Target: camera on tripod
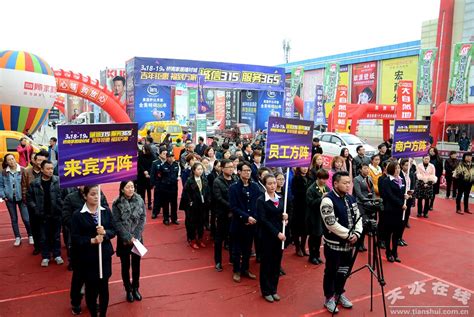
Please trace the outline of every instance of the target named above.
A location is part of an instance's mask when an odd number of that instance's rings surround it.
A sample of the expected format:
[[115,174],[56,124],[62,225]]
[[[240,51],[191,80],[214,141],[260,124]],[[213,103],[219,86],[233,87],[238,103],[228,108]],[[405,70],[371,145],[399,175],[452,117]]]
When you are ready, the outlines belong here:
[[369,193],[368,198],[363,201],[362,202],[361,206],[364,210],[366,217],[363,221],[363,225],[364,231],[369,233],[373,233],[377,231],[377,213],[383,212],[383,200],[380,198],[374,198],[373,193]]

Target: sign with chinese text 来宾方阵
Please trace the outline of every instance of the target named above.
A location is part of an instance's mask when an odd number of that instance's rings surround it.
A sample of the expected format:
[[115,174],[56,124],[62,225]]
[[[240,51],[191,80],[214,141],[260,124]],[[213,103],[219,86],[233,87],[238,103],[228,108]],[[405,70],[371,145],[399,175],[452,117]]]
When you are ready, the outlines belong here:
[[392,156],[396,158],[400,158],[421,157],[426,154],[428,150],[429,136],[430,121],[424,120],[396,120],[394,126],[394,138],[393,143]]
[[136,179],[137,171],[137,140],[138,128],[137,123],[125,123],[121,124],[101,124],[79,125],[62,125],[58,126],[58,140],[60,186],[64,188],[83,185],[91,185],[115,182],[126,180],[132,180]]
[[300,167],[309,166],[311,162],[311,147],[313,128],[313,121],[276,117],[270,117],[268,123],[268,141],[266,147],[266,152],[268,155],[266,162],[266,167]]

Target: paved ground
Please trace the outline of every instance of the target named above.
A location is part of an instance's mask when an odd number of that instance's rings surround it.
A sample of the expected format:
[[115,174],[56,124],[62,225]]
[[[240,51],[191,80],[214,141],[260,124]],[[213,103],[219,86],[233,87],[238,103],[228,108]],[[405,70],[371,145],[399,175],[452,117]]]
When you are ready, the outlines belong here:
[[[117,257],[113,257],[113,275],[110,281],[110,299],[109,316],[330,316],[322,307],[322,281],[324,266],[311,266],[306,259],[297,257],[291,248],[285,251],[283,262],[287,275],[280,279],[279,293],[282,297],[282,302],[270,304],[262,300],[257,282],[245,279],[238,285],[231,280],[231,267],[225,263],[223,272],[218,273],[213,269],[212,241],[208,241],[208,248],[195,251],[186,245],[184,225],[165,227],[159,218],[155,220],[148,219],[145,231],[145,244],[150,251],[142,260],[141,291],[145,300],[131,304],[126,302],[120,276],[120,263]],[[400,249],[401,264],[392,264],[383,259],[383,266],[387,285],[385,290],[389,315],[418,316],[421,309],[428,310],[425,316],[436,316],[437,309],[463,310],[470,316],[474,316],[474,299],[468,298],[474,291],[474,215],[458,215],[454,213],[454,201],[439,198],[429,219],[410,218],[411,228],[407,229],[405,239],[410,245]],[[9,218],[4,204],[0,204],[0,316],[70,316],[68,291],[71,274],[65,267],[52,264],[47,268],[40,268],[40,258],[31,254],[32,248],[24,241],[21,247],[14,248]],[[370,313],[370,276],[366,269],[348,279],[347,294],[353,301],[355,306],[352,310],[341,310],[339,316],[383,316],[380,287],[376,284],[374,290],[374,311]],[[103,186],[110,201],[116,196],[117,184]],[[360,267],[367,262],[366,253],[359,257],[355,267]],[[252,258],[251,269],[258,274],[259,267]],[[83,311],[87,310],[83,301]]]

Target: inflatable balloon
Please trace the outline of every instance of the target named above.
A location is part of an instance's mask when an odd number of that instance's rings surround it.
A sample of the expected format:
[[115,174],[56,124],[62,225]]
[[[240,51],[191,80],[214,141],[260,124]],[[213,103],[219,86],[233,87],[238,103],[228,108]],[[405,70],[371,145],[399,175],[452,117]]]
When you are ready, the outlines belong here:
[[304,113],[304,102],[302,98],[298,96],[295,96],[294,100],[294,104],[295,108],[300,114],[302,117]]
[[47,117],[48,111],[52,106],[56,97],[56,85],[53,71],[45,61],[36,55],[27,52],[19,51],[0,51],[0,130],[10,130],[23,132],[28,128],[30,133],[34,133],[44,122]]

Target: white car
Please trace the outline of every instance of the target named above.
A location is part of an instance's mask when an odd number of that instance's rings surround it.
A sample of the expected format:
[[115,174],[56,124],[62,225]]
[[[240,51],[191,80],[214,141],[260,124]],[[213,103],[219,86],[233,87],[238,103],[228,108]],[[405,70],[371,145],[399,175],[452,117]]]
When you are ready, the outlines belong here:
[[356,149],[360,144],[365,148],[365,152],[366,156],[371,157],[377,153],[376,149],[358,137],[354,135],[346,133],[339,133],[325,132],[318,136],[320,140],[320,144],[323,150],[323,155],[335,156],[340,155],[341,149],[344,148],[348,148],[351,156],[354,157],[357,155]]

